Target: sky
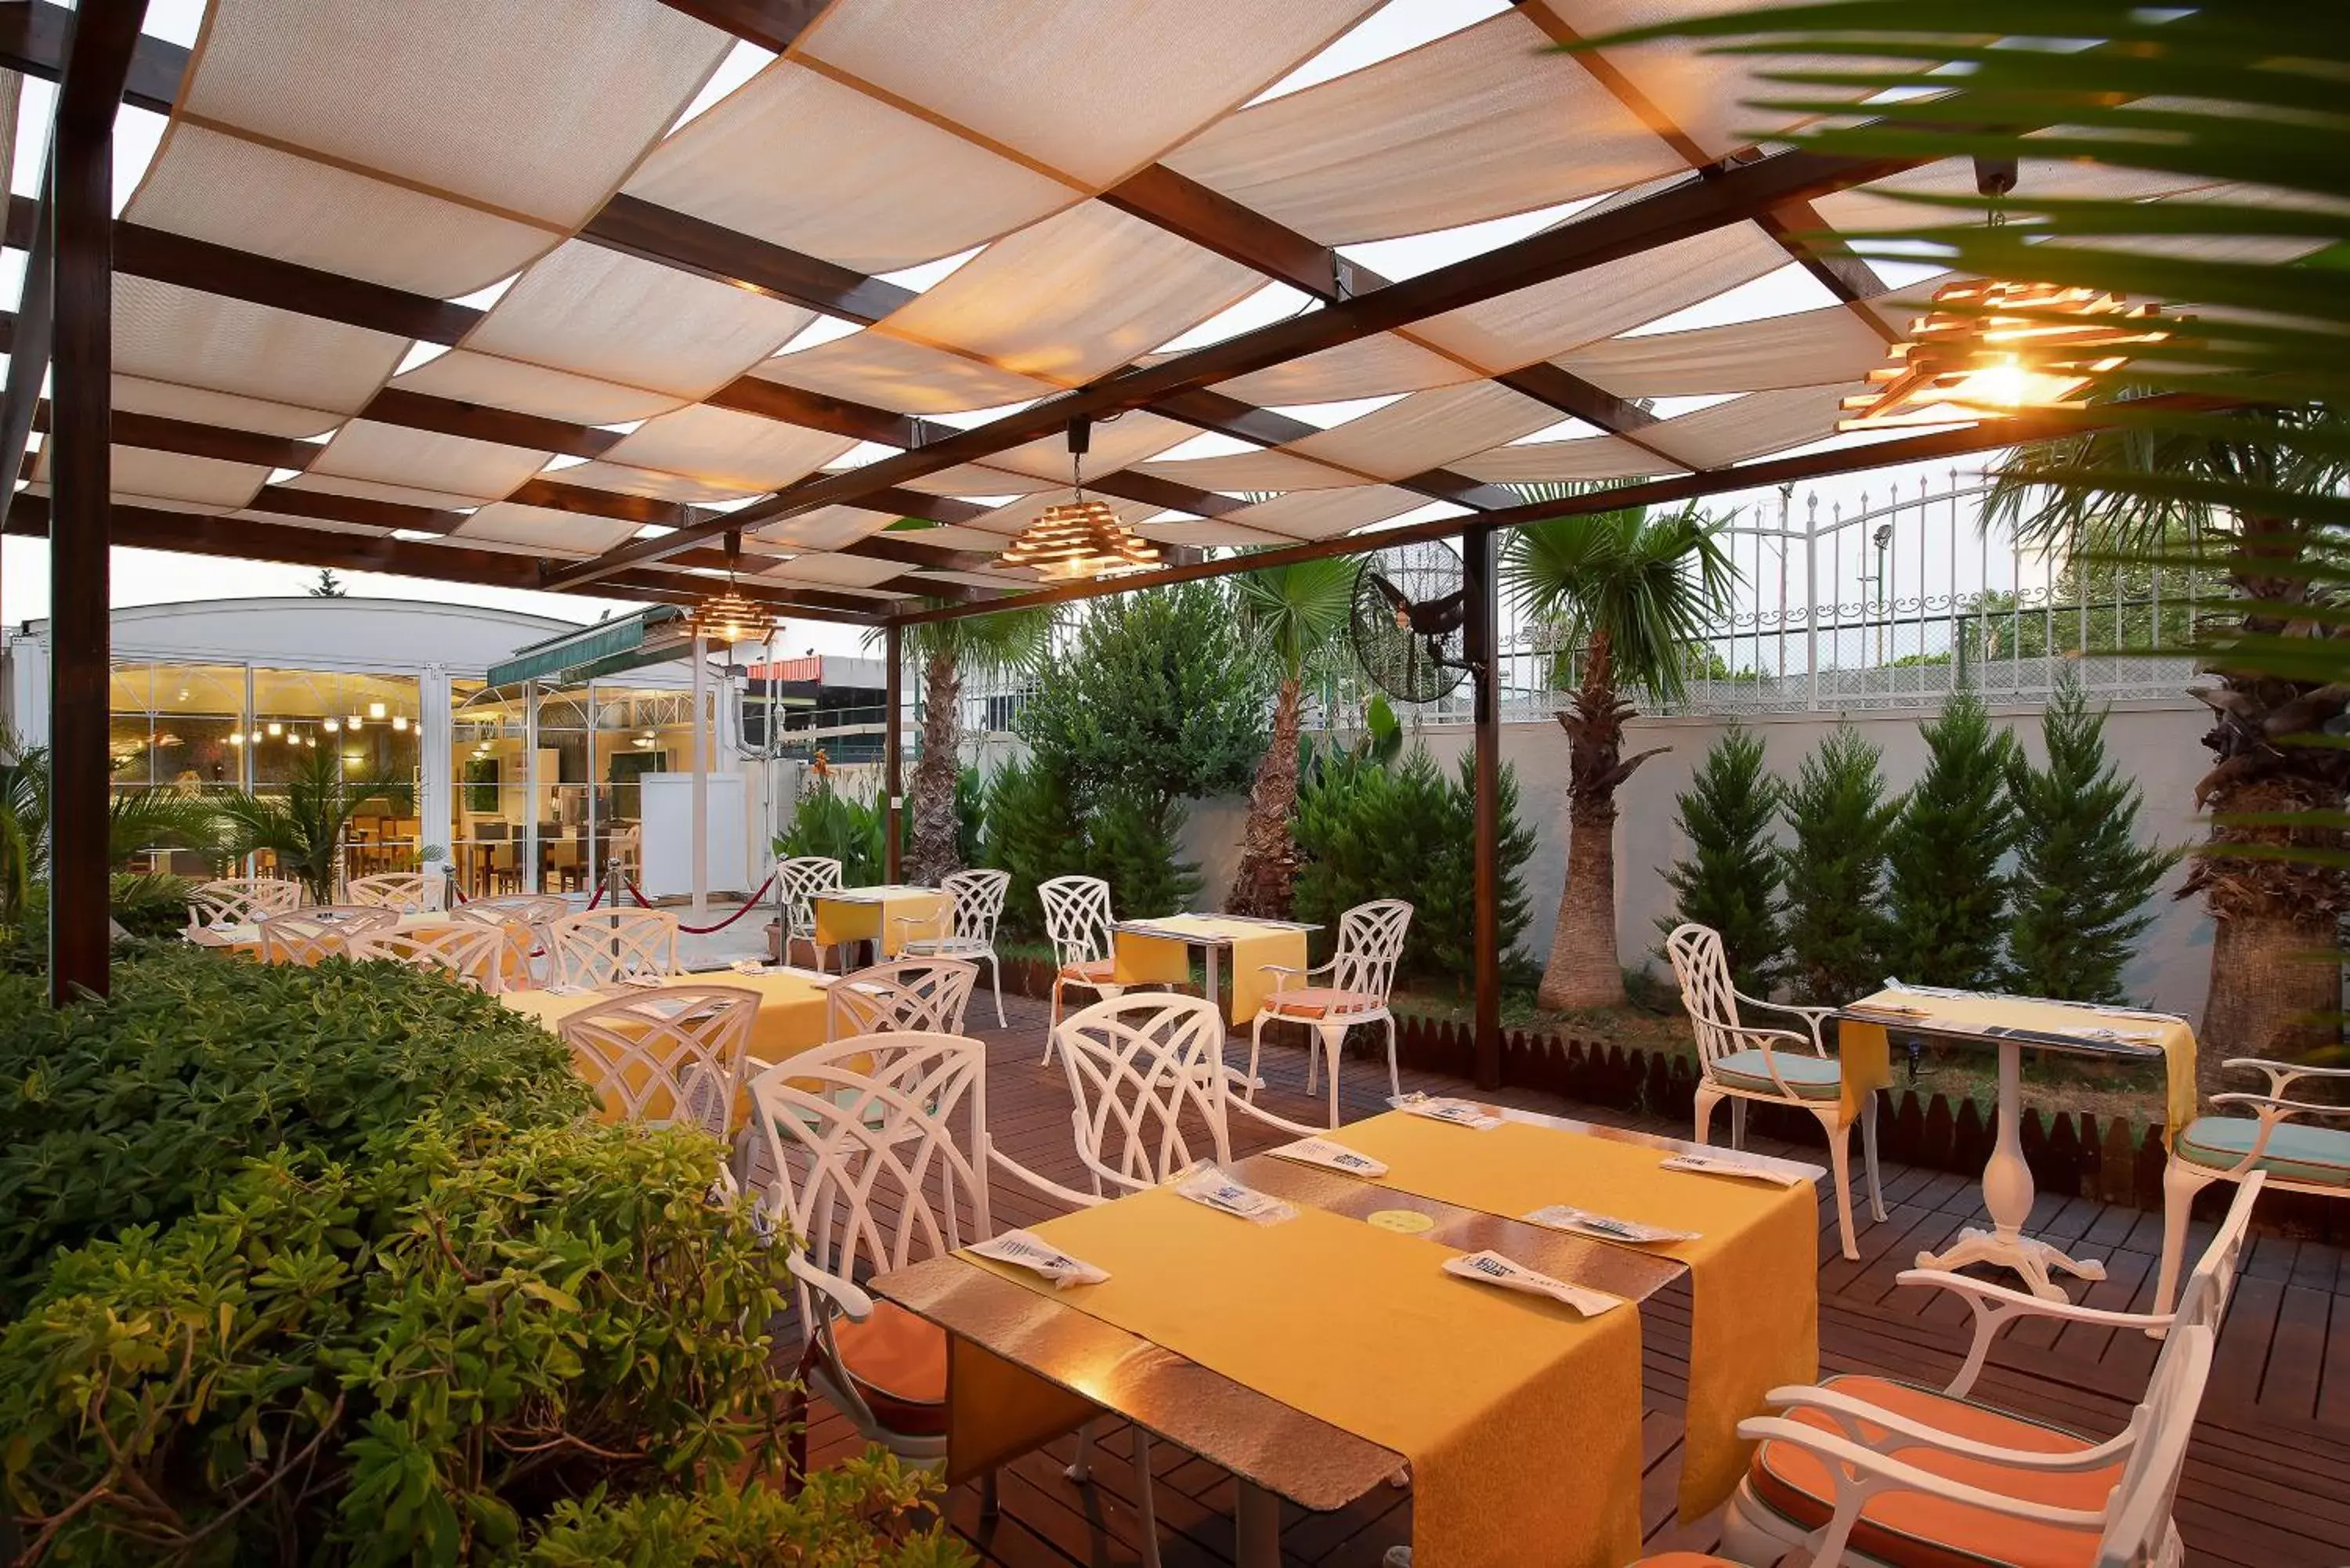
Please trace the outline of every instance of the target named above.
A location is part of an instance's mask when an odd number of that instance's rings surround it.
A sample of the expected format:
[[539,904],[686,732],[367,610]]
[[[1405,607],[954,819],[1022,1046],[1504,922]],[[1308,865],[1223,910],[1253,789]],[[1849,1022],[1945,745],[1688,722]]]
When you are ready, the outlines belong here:
[[[315,568],[120,548],[113,553],[111,598],[118,607],[216,597],[301,594],[317,580]],[[1507,0],[1392,0],[1262,97],[1273,99],[1389,57],[1511,8]],[[1449,231],[1346,247],[1344,254],[1395,279],[1410,276],[1522,238],[1565,219],[1583,202]],[[354,572],[338,574],[349,593],[495,606],[584,621],[637,607],[629,602]],[[1833,302],[1824,287],[1794,265],[1641,330],[1685,328],[1804,310]],[[47,613],[48,591],[46,542],[0,539],[0,619],[12,628]],[[23,193],[37,191],[54,91],[48,83],[25,80],[10,188]],[[158,146],[165,118],[125,105],[116,126],[116,210],[125,204]],[[1949,481],[1946,466],[1931,471],[1877,472],[1819,482],[1804,488],[1822,506],[1857,510],[1866,497],[1881,501],[1894,483],[1912,493],[1922,478],[1939,488]],[[1173,341],[1170,347],[1191,347],[1295,313],[1311,303],[1302,295],[1275,285]],[[202,23],[203,0],[151,0],[145,30],[176,43],[193,45]],[[835,654],[857,651],[862,629],[795,619],[783,641]],[[688,113],[695,113],[772,57],[745,45]],[[1706,502],[1713,514],[1776,514],[1777,493],[1751,492]],[[13,303],[22,281],[23,252],[0,252],[0,302]],[[1168,455],[1193,456],[1232,448],[1226,437],[1204,436]],[[1317,424],[1369,409],[1289,410]],[[924,287],[952,269],[947,262],[898,280]],[[1437,504],[1393,521],[1409,522],[1459,510]],[[1528,439],[1560,439],[1571,431],[1560,428]],[[825,336],[837,330],[820,320]]]

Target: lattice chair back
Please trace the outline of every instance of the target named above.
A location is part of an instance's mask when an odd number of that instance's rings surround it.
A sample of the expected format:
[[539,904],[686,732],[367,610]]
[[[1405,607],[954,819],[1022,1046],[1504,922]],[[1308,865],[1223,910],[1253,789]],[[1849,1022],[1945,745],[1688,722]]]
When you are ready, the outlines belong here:
[[1337,990],[1370,995],[1382,1006],[1388,1002],[1415,908],[1410,903],[1397,899],[1381,899],[1351,908],[1341,916],[1331,983]]
[[394,911],[340,906],[308,908],[296,912],[267,916],[257,924],[261,955],[265,961],[311,966],[328,957],[348,957],[352,940],[395,929],[400,919]]
[[364,933],[348,939],[349,956],[355,961],[384,959],[419,968],[442,969],[484,991],[494,993],[505,989],[506,971],[503,958],[512,938],[506,929],[487,922],[451,922]]
[[1131,993],[1096,1003],[1063,1020],[1054,1032],[1074,1102],[1072,1117],[1078,1154],[1098,1184],[1103,1177],[1129,1190],[1153,1186],[1201,1159],[1228,1160],[1227,1079],[1221,1056],[1226,1033],[1218,1006],[1206,999],[1165,992]]
[[402,872],[373,875],[352,878],[346,885],[347,896],[353,904],[392,909],[402,913],[421,913],[440,910],[445,892],[446,878],[438,874]]
[[974,869],[954,873],[942,879],[939,887],[951,898],[951,940],[992,947],[1011,882],[1009,872],[992,869]]
[[223,878],[199,884],[189,895],[189,925],[192,929],[204,930],[223,926],[255,924],[269,916],[292,912],[301,906],[302,889],[297,882],[277,878]]
[[667,976],[681,972],[678,956],[678,920],[664,909],[602,909],[562,917],[548,924],[546,933],[556,984],[594,988],[638,975]]
[[497,918],[515,920],[535,928],[543,927],[570,912],[570,906],[565,898],[551,895],[506,895],[471,899],[453,911],[457,916],[473,919]]
[[682,1124],[702,1128],[721,1138],[726,1137],[760,999],[755,992],[730,986],[671,986],[599,1002],[564,1017],[558,1030],[614,1119],[659,1126]]
[[777,890],[790,930],[806,934],[814,929],[813,898],[816,893],[842,888],[842,865],[837,859],[816,857],[801,857],[782,860],[776,870]]
[[[945,1254],[993,1235],[986,1170],[985,1049],[979,1041],[938,1032],[865,1036],[799,1053],[753,1079],[751,1089],[754,1136],[762,1142],[766,1186],[755,1195],[764,1220],[785,1225],[816,1267],[848,1281]],[[802,1322],[813,1322],[802,1287]],[[959,1118],[967,1126],[961,1145],[954,1135]]]
[[1100,961],[1113,957],[1112,918],[1109,886],[1103,879],[1080,876],[1067,876],[1051,879],[1038,886],[1047,933],[1060,967]]
[[848,973],[833,982],[827,992],[827,1038],[835,1041],[863,1035],[915,1032],[960,1036],[979,970],[970,961],[939,957],[893,961]]
[[2158,1360],[2145,1398],[2132,1414],[2128,1430],[2133,1437],[2119,1479],[2106,1501],[2106,1525],[2094,1555],[2095,1568],[2150,1568],[2180,1562],[2172,1512],[2191,1434],[2210,1372],[2217,1335],[2216,1324],[2207,1322],[2173,1328]]
[[1722,1057],[1744,1048],[1737,998],[1721,936],[1716,930],[1696,923],[1683,923],[1668,935],[1665,945],[1703,1063],[1709,1067]]

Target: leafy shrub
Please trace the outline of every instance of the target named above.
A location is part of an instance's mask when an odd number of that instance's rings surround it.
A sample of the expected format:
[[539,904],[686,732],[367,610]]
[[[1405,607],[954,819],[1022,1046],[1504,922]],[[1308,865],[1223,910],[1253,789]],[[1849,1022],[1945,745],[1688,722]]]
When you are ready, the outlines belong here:
[[[853,795],[838,790],[828,777],[822,777],[797,801],[792,820],[773,846],[778,857],[818,857],[840,861],[844,883],[850,887],[877,885],[886,878],[887,808],[878,795]],[[910,813],[900,814],[901,850],[910,837]]]
[[1038,886],[1056,877],[1087,870],[1086,844],[1072,790],[1059,772],[1033,758],[1009,762],[996,771],[987,785],[985,864],[1010,875],[1001,926],[1007,934],[1037,937],[1044,931]]
[[38,975],[0,975],[0,1311],[15,1311],[36,1285],[48,1255],[131,1224],[175,1221],[220,1191],[247,1158],[285,1146],[338,1159],[353,1158],[378,1135],[425,1116],[452,1127],[478,1117],[525,1127],[567,1121],[593,1103],[560,1042],[535,1023],[457,981],[387,964],[327,963],[316,969],[262,965],[176,945],[161,945],[116,961],[109,999],[52,1011]]
[[[561,1503],[524,1559],[527,1568],[608,1568],[612,1564],[659,1564],[662,1568],[949,1568],[969,1558],[922,1506],[930,1487],[923,1476],[862,1459],[814,1473],[795,1501],[761,1486],[611,1499],[599,1494],[583,1501]],[[860,1552],[852,1558],[840,1550],[845,1539]]]
[[1683,921],[1700,923],[1721,933],[1734,984],[1748,995],[1768,997],[1781,963],[1783,878],[1773,835],[1784,785],[1763,768],[1763,742],[1751,732],[1733,724],[1713,742],[1687,791],[1677,797],[1679,826],[1690,842],[1690,856],[1662,873],[1677,895],[1675,914],[1658,922],[1666,933]]
[[[781,1306],[778,1255],[760,1242],[743,1207],[709,1201],[723,1147],[697,1132],[603,1127],[583,1121],[486,1137],[479,1153],[434,1127],[381,1136],[348,1163],[281,1150],[246,1170],[209,1207],[164,1231],[143,1226],[59,1259],[44,1293],[0,1340],[0,1420],[11,1434],[5,1470],[13,1502],[63,1563],[298,1562],[345,1564],[639,1562],[950,1563],[905,1518],[913,1493],[891,1465],[827,1485],[809,1506],[727,1498],[726,1484],[772,1480],[782,1458],[782,1384],[765,1327]],[[798,1556],[741,1554],[754,1527],[806,1548]],[[897,1542],[879,1556],[874,1527]]]
[[1202,887],[1196,863],[1179,860],[1180,831],[1187,815],[1180,802],[1155,803],[1139,792],[1114,789],[1100,794],[1087,824],[1087,870],[1108,883],[1113,909],[1123,917],[1147,919],[1182,911]]
[[109,910],[112,919],[132,938],[161,938],[176,934],[187,925],[189,895],[197,884],[192,879],[163,872],[135,874],[117,872],[110,877]]

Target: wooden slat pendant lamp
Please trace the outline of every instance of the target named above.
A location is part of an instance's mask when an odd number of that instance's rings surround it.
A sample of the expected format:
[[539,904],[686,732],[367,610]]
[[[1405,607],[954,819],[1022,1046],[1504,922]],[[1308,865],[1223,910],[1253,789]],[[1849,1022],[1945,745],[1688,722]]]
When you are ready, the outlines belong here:
[[1160,563],[1159,548],[1128,530],[1108,504],[1083,492],[1082,461],[1088,448],[1090,421],[1080,417],[1070,421],[1068,438],[1072,460],[1074,500],[1049,506],[1014,539],[999,557],[999,566],[1031,568],[1045,580],[1061,581],[1096,578],[1146,569]]

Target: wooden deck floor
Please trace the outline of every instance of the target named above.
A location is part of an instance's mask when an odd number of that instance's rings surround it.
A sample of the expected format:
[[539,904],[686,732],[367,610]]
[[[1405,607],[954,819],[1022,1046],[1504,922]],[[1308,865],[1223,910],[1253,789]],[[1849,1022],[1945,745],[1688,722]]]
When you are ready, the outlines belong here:
[[[2340,1248],[2263,1234],[2254,1242],[2226,1325],[2176,1513],[2192,1563],[2263,1568],[2327,1568],[2350,1563],[2350,1269]],[[1966,1340],[1968,1309],[1955,1299],[1897,1286],[1897,1272],[1981,1214],[1977,1186],[1960,1177],[1888,1165],[1883,1174],[1888,1221],[1861,1227],[1858,1262],[1841,1258],[1823,1182],[1820,1287],[1823,1367],[1942,1382],[1955,1370]],[[1137,1563],[1135,1491],[1125,1432],[1106,1430],[1090,1487],[1064,1480],[1068,1448],[1029,1455],[1003,1472],[1001,1516],[983,1522],[975,1489],[963,1486],[948,1499],[952,1525],[999,1568],[1089,1568]],[[1979,1390],[1990,1401],[2101,1437],[2118,1431],[2143,1386],[2158,1346],[2141,1334],[2028,1324],[2007,1333]],[[1042,1005],[1007,998],[1012,1028],[982,1033],[991,1044],[990,1119],[994,1140],[1014,1158],[1061,1180],[1076,1178],[1062,1071],[1039,1067],[1045,1025]],[[1680,1527],[1671,1518],[1688,1366],[1689,1301],[1684,1285],[1644,1307],[1645,1459],[1643,1513],[1649,1550],[1711,1549],[1719,1538],[1713,1521]],[[2043,1195],[2033,1216],[2033,1231],[2108,1262],[2109,1277],[2085,1297],[2095,1306],[2149,1308],[2159,1241],[2159,1215]],[[1232,1478],[1209,1463],[1161,1443],[1153,1449],[1161,1552],[1168,1568],[1205,1568],[1232,1562]],[[1375,1568],[1388,1545],[1409,1540],[1409,1491],[1393,1489],[1330,1515],[1293,1511],[1284,1518],[1284,1559],[1290,1564]],[[1324,1103],[1303,1096],[1303,1052],[1269,1045],[1267,1107],[1318,1126]],[[1343,1113],[1348,1120],[1384,1110],[1385,1068],[1348,1060]],[[1529,1107],[1686,1137],[1687,1130],[1531,1093],[1493,1096]],[[820,1406],[811,1428],[811,1456],[818,1465],[855,1448],[855,1433]],[[1031,1191],[998,1186],[998,1224],[1031,1223],[1052,1213]],[[1238,1154],[1278,1139],[1243,1118],[1234,1126]],[[1461,1093],[1461,1083],[1408,1072],[1405,1087]],[[1756,1142],[1763,1151],[1817,1159],[1818,1146]]]

